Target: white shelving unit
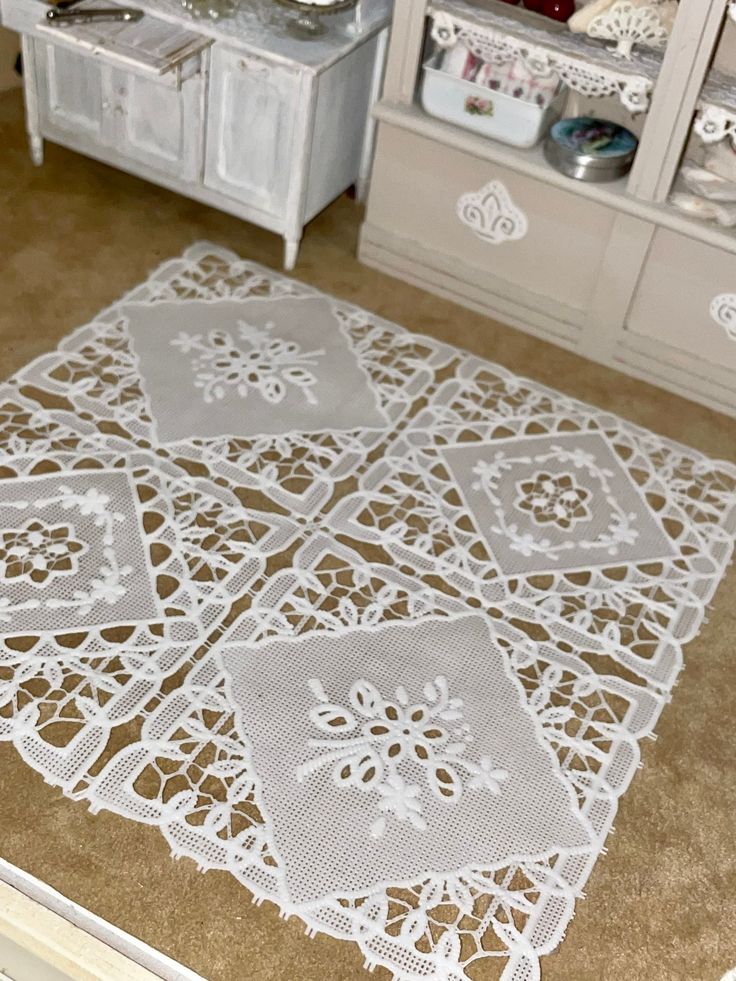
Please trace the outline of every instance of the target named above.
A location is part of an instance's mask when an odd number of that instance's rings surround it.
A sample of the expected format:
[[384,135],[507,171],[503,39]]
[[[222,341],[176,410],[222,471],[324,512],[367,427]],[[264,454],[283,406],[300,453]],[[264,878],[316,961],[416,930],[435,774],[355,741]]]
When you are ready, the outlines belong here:
[[[378,147],[360,253],[364,261],[603,362],[736,415],[736,331],[723,318],[736,315],[736,232],[682,214],[668,200],[686,146],[710,120],[726,118],[724,136],[736,132],[736,86],[728,73],[710,67],[722,32],[736,30],[730,0],[681,0],[672,36],[664,52],[637,48],[630,62],[614,56],[606,43],[571,33],[566,26],[497,0],[397,0],[383,99],[377,107]],[[609,184],[587,184],[566,178],[548,165],[540,147],[522,151],[426,115],[416,99],[428,43],[447,47],[459,42],[483,60],[503,65],[520,57],[528,67],[555,71],[569,87],[569,115],[585,112],[621,120],[640,135],[639,151],[629,176]],[[507,197],[524,216],[525,233],[507,238],[483,235],[479,223],[514,217],[498,213]],[[471,198],[476,206],[470,212],[460,203]],[[720,298],[734,294],[732,308]]]

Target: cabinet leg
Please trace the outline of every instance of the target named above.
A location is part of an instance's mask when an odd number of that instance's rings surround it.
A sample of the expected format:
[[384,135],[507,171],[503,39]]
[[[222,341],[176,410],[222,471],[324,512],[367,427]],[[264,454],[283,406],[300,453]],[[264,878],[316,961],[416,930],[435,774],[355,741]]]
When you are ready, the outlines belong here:
[[355,194],[356,200],[360,203],[366,203],[370,185],[370,180],[368,176],[361,175],[356,181],[355,188]]
[[31,158],[35,166],[41,166],[43,162],[43,140],[41,134],[40,115],[38,91],[36,54],[33,39],[25,34],[21,34],[21,46],[26,117],[26,127],[28,135]]
[[34,165],[40,167],[44,161],[44,142],[41,136],[29,134],[29,146],[31,159]]
[[294,269],[297,259],[300,243],[300,238],[294,239],[286,238],[284,241],[284,267],[286,271],[290,271]]

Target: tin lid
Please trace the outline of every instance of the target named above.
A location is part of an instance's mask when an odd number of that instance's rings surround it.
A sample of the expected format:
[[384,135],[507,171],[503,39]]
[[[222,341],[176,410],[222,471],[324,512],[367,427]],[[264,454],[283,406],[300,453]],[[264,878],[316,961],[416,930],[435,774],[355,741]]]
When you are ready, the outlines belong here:
[[586,116],[563,119],[554,124],[549,133],[548,140],[555,145],[557,157],[582,165],[587,169],[616,170],[631,163],[638,147],[638,141],[634,134],[624,127],[608,121]]

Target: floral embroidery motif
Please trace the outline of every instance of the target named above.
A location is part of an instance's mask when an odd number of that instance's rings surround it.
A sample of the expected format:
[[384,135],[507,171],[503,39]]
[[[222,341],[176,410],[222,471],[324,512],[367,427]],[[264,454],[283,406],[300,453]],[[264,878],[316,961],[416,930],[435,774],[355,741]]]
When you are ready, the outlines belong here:
[[325,767],[331,766],[333,779],[338,787],[379,793],[377,808],[380,815],[371,827],[371,835],[378,838],[384,834],[388,814],[420,831],[427,829],[419,784],[406,781],[407,772],[419,768],[435,798],[453,803],[460,799],[465,788],[499,794],[509,774],[484,755],[478,764],[463,757],[473,737],[463,722],[462,699],[450,697],[446,679],[440,675],[423,688],[424,701],[411,704],[405,687],[396,688],[394,701],[385,699],[374,685],[362,678],[353,685],[348,694],[349,708],[330,701],[319,679],[311,679],[309,685],[318,703],[310,712],[311,723],[332,738],[308,740],[310,748],[319,751],[319,755],[297,768],[297,780],[301,782]]
[[261,328],[241,320],[237,324],[237,338],[249,346],[241,349],[232,333],[226,330],[212,330],[202,339],[202,335],[182,332],[169,343],[183,354],[195,354],[190,363],[195,373],[194,387],[201,389],[205,403],[223,399],[229,391],[244,399],[254,390],[269,404],[279,404],[286,397],[289,385],[301,390],[308,404],[316,404],[317,399],[312,389],[317,383],[317,377],[306,368],[316,366],[318,358],[324,355],[324,349],[303,352],[296,342],[283,340],[270,334],[275,325],[271,321]]
[[87,551],[87,546],[74,538],[75,532],[73,526],[60,524],[47,526],[40,521],[32,519],[20,528],[3,530],[0,534],[0,578],[18,582],[23,581],[32,585],[42,585],[55,576],[75,574],[78,568],[78,557]]
[[574,476],[567,472],[556,475],[540,471],[531,479],[519,481],[516,486],[518,495],[514,505],[519,509],[530,513],[534,521],[541,525],[552,523],[566,531],[580,521],[591,519],[591,513],[586,505],[591,496],[590,491],[577,485]]
[[[549,453],[507,456],[503,449],[496,452],[492,460],[479,460],[471,471],[479,479],[472,485],[474,490],[483,490],[493,507],[496,521],[491,527],[492,532],[507,539],[511,550],[525,557],[540,554],[553,561],[558,561],[561,554],[572,549],[603,549],[612,557],[618,556],[621,545],[634,543],[640,535],[636,527],[637,515],[622,508],[615,498],[610,483],[614,475],[611,470],[598,464],[594,454],[580,447],[566,449],[560,445],[552,445]],[[548,537],[541,538],[520,528],[518,524],[508,520],[500,488],[504,475],[520,465],[541,464],[549,466],[554,463],[566,464],[593,477],[599,486],[597,495],[610,512],[606,528],[593,539],[571,539],[554,543]],[[578,486],[573,475],[567,471],[554,475],[547,469],[535,474],[533,478],[518,481],[515,486],[517,496],[514,505],[520,511],[529,513],[537,525],[553,523],[562,530],[569,530],[575,524],[593,517],[587,503],[593,499],[593,493]]]
[[[132,566],[119,565],[114,546],[114,526],[126,520],[124,515],[110,509],[110,496],[92,487],[80,494],[67,485],[61,485],[56,496],[31,502],[25,500],[6,505],[20,511],[60,507],[63,511],[76,510],[81,517],[92,517],[94,525],[102,530],[102,561],[95,575],[83,589],[75,589],[69,596],[36,598],[16,602],[8,596],[0,596],[0,622],[10,622],[13,612],[44,607],[48,609],[75,609],[80,617],[86,616],[97,601],[113,606],[127,593],[122,580],[133,572]],[[39,520],[31,519],[25,526],[0,533],[0,575],[10,585],[25,583],[38,587],[46,586],[54,576],[78,573],[78,558],[88,550],[88,544],[74,540],[74,527],[65,525],[44,526]]]

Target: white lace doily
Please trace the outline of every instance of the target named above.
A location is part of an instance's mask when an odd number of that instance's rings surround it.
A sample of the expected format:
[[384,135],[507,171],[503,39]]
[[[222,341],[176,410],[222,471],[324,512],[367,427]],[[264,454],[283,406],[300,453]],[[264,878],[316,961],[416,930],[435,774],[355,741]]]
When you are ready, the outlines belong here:
[[539,979],[539,957],[559,944],[639,762],[639,741],[651,733],[682,668],[682,645],[696,633],[731,554],[736,520],[736,469],[313,290],[204,243],[162,266],[141,286],[0,387],[0,733],[43,778],[74,799],[158,827],[175,854],[232,874],[257,900],[270,899],[309,928],[359,943],[368,965],[384,965],[398,981],[468,981],[483,958],[504,958],[506,981]]

